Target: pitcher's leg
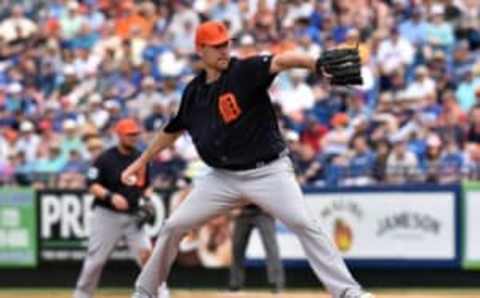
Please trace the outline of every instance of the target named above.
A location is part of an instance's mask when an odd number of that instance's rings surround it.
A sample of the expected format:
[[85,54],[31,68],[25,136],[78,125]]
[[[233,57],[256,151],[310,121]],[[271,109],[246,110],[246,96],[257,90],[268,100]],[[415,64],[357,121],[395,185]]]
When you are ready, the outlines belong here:
[[285,285],[285,275],[279,252],[278,244],[276,236],[275,222],[274,218],[267,214],[261,214],[256,216],[255,225],[258,227],[266,253],[267,269],[267,274],[269,283],[274,286],[276,290],[282,290]]
[[[133,256],[136,260],[138,265],[142,267],[145,265],[151,255],[152,251],[152,247],[151,242],[144,228],[145,227],[139,227],[137,222],[134,218],[130,218],[130,222],[125,230],[125,234],[128,245],[131,252]],[[168,288],[165,282],[160,285],[158,289],[158,298],[169,298],[170,296]]]
[[108,258],[122,234],[122,228],[119,216],[112,211],[106,210],[100,207],[96,207],[92,220],[91,231],[87,253],[76,287],[73,297],[76,298],[91,298],[97,286],[104,266]]
[[233,239],[233,243],[232,247],[233,253],[232,263],[230,269],[230,289],[234,290],[238,290],[244,286],[245,274],[244,264],[245,256],[246,249],[252,228],[250,220],[246,216],[239,215],[235,220],[234,224]]
[[185,233],[191,229],[199,226],[211,218],[235,206],[239,196],[219,175],[211,174],[203,178],[193,188],[191,192],[173,213],[161,229],[151,256],[136,281],[136,291],[145,295],[140,297],[155,297],[159,285],[166,281],[168,275],[172,264],[177,256],[179,243]]
[[279,166],[272,174],[251,182],[248,186],[243,189],[245,196],[249,198],[256,204],[286,224],[298,237],[309,261],[315,273],[334,297],[338,298],[343,297],[348,291],[349,297],[359,297],[361,293],[361,288],[351,275],[340,254],[331,240],[321,228],[318,221],[314,220],[308,213],[301,190],[293,174],[289,168]]

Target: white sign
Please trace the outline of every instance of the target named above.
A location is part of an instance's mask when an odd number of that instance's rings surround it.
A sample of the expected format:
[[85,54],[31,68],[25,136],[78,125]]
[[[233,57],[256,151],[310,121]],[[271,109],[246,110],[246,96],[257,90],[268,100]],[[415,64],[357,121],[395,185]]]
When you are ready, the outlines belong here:
[[480,206],[480,190],[467,190],[465,193],[466,229],[465,233],[467,241],[466,240],[465,259],[470,262],[480,262],[480,218],[479,214]]
[[[94,198],[91,194],[85,193],[81,194],[75,193],[53,194],[42,194],[41,201],[41,239],[48,239],[52,237],[62,239],[81,238],[85,238],[89,236],[91,219],[93,215],[92,208]],[[147,224],[145,227],[148,236],[153,237],[157,236],[165,218],[166,212],[160,196],[154,194],[151,198],[156,211],[155,223],[153,225]],[[53,235],[59,231],[59,235]]]
[[[404,259],[453,260],[455,256],[455,193],[444,191],[442,192],[363,192],[306,194],[306,202],[313,217],[319,221],[324,230],[346,258],[359,260],[364,259],[376,260],[389,259]],[[281,225],[277,225],[278,230],[277,237],[279,243],[282,259],[306,259],[303,250],[295,235],[288,231]],[[247,251],[247,257],[251,259],[264,258],[265,254],[258,233],[254,232]]]

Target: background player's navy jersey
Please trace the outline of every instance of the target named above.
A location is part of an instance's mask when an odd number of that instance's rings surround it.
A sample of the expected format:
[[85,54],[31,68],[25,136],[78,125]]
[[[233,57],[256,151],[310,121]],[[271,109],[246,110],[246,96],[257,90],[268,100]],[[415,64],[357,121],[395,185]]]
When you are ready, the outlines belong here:
[[267,91],[275,76],[269,73],[272,56],[258,56],[243,60],[231,59],[228,69],[222,73],[219,79],[212,83],[205,83],[207,73],[203,72],[190,82],[185,90],[178,114],[165,128],[166,132],[171,133],[185,130],[189,132],[198,151],[203,160],[210,166],[218,168],[235,168],[272,158],[284,151],[286,146],[281,136],[272,104]]
[[[101,154],[95,161],[89,170],[87,176],[89,184],[98,183],[113,193],[117,193],[123,195],[128,201],[129,209],[125,212],[133,212],[138,206],[138,200],[143,194],[146,187],[148,187],[149,175],[147,166],[146,182],[145,185],[141,187],[137,186],[127,186],[121,182],[121,173],[140,156],[140,152],[136,150],[128,155],[122,154],[117,147],[112,147]],[[116,209],[109,203],[101,199],[95,198],[94,202],[94,206],[101,206],[115,211],[122,212]]]

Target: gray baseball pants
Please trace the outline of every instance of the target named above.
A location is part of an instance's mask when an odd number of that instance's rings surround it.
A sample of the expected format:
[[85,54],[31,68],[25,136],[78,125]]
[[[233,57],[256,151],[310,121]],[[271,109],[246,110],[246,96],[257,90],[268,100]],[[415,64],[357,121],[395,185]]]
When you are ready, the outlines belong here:
[[96,289],[104,266],[110,255],[121,238],[125,237],[130,250],[135,257],[138,264],[140,265],[140,253],[144,250],[151,250],[151,242],[143,229],[138,227],[132,215],[119,213],[100,207],[96,207],[93,212],[93,216],[91,224],[91,229],[86,259],[84,261],[82,269],[73,296],[75,298],[92,298]]
[[191,229],[200,226],[211,218],[239,205],[243,201],[239,198],[247,198],[251,203],[255,204],[281,221],[293,232],[297,235],[315,274],[321,280],[333,297],[338,298],[358,298],[362,293],[362,289],[349,272],[341,256],[332,241],[322,229],[319,223],[308,213],[300,187],[296,180],[291,162],[287,156],[259,168],[243,171],[232,171],[217,169],[213,169],[210,173],[196,181],[191,192],[178,208],[174,211],[160,231],[153,253],[137,279],[134,297],[155,297],[158,286],[167,279],[171,267],[177,255],[179,243],[185,233]]

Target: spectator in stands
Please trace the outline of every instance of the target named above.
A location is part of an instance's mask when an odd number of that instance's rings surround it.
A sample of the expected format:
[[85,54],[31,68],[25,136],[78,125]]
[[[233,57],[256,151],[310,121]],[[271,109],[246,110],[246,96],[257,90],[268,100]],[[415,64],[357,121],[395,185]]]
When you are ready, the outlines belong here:
[[432,133],[427,137],[426,142],[426,150],[425,155],[420,161],[420,167],[423,174],[423,180],[427,183],[438,183],[438,179],[439,179],[438,175],[440,167],[440,161],[442,153],[442,142],[440,138],[437,134]]
[[410,99],[417,100],[421,100],[425,99],[429,95],[435,94],[436,87],[435,82],[429,75],[428,68],[422,65],[423,66],[418,66],[415,70],[415,78],[413,82],[409,84],[405,92],[404,96]]
[[412,13],[412,17],[407,19],[400,23],[399,27],[399,31],[402,37],[406,38],[417,50],[417,51],[421,51],[425,43],[426,39],[426,33],[428,28],[428,24],[424,19],[424,11],[419,7],[414,7]]
[[344,182],[348,185],[354,185],[358,186],[367,185],[372,183],[372,170],[374,167],[375,157],[368,145],[366,137],[363,135],[357,135],[353,137],[351,144],[352,151],[349,160],[348,175],[348,179]]
[[89,167],[88,163],[83,160],[82,156],[79,151],[74,149],[74,150],[69,151],[69,158],[63,167],[60,171],[58,186],[59,188],[74,189],[81,189],[86,186],[85,180],[85,176]]
[[391,152],[388,157],[386,167],[387,178],[387,182],[393,184],[400,184],[417,181],[418,179],[418,161],[416,155],[408,149],[406,140],[399,139],[394,141],[393,148]]
[[439,49],[443,50],[447,52],[451,51],[453,45],[455,41],[455,38],[452,26],[449,22],[446,22],[444,17],[445,9],[442,4],[434,4],[431,8],[431,20],[428,24],[426,35],[427,44],[434,49]]
[[153,77],[149,76],[142,80],[141,90],[139,94],[133,99],[128,101],[127,106],[132,115],[141,119],[145,119],[152,111],[153,106],[157,103],[162,101],[163,99],[161,95],[157,90],[156,83]]
[[437,120],[437,124],[435,130],[444,142],[448,138],[452,138],[456,140],[457,144],[463,145],[465,138],[465,132],[463,127],[463,123],[465,120],[465,115],[461,110],[452,92],[446,92],[443,97],[443,107],[442,112]]
[[90,163],[91,162],[96,159],[97,156],[103,151],[104,147],[103,141],[100,138],[96,137],[91,137],[86,140],[86,148],[88,152],[86,160]]
[[411,42],[400,35],[398,29],[395,27],[391,29],[389,37],[383,40],[379,45],[377,57],[380,68],[380,70],[383,75],[387,75],[391,74],[395,70],[403,69],[409,66],[414,62],[414,58],[415,50]]
[[21,160],[24,157],[27,162],[33,162],[36,158],[38,147],[40,142],[40,138],[35,134],[34,129],[32,122],[25,120],[20,125],[20,135],[18,140],[16,144],[16,152],[23,152],[24,156],[22,156]]
[[439,183],[450,183],[459,182],[463,176],[464,172],[464,157],[457,144],[455,139],[450,138],[446,140],[444,153],[442,155],[439,162]]
[[[147,130],[157,130],[178,108],[181,90],[198,68],[198,60],[193,57],[193,30],[202,18],[223,19],[240,43],[233,42],[234,52],[241,57],[247,57],[253,53],[275,53],[287,50],[304,51],[316,56],[326,48],[351,46],[359,43],[364,84],[348,91],[333,89],[300,72],[277,77],[270,91],[283,108],[278,110],[281,126],[301,135],[291,154],[305,157],[299,173],[305,185],[322,183],[338,185],[345,184],[351,163],[348,146],[358,134],[363,134],[375,150],[374,172],[372,176],[381,181],[385,179],[385,166],[390,145],[384,140],[401,138],[415,155],[427,181],[439,181],[439,170],[433,171],[442,156],[449,161],[457,153],[446,153],[428,137],[435,132],[444,146],[449,139],[454,139],[459,152],[465,155],[463,166],[469,169],[476,156],[474,146],[480,139],[477,110],[480,103],[480,28],[479,23],[480,7],[475,0],[451,1],[362,1],[194,1],[174,1],[170,4],[157,1],[103,1],[50,1],[43,6],[34,1],[23,1],[24,5],[12,5],[12,1],[0,4],[3,18],[0,22],[0,125],[3,135],[0,139],[0,166],[9,184],[14,178],[12,172],[24,173],[38,161],[49,160],[50,144],[61,144],[71,133],[62,126],[70,119],[76,123],[75,141],[65,147],[77,149],[84,159],[91,155],[85,148],[91,136],[102,137],[102,142],[109,144],[113,141],[108,129],[121,115],[134,115],[146,124]],[[160,165],[169,164],[168,174],[177,177],[182,165],[196,159],[186,140],[182,145],[171,149],[170,155],[159,158]],[[80,126],[92,126],[97,132],[82,139],[79,145]],[[27,183],[33,178],[19,173],[18,182]],[[395,143],[393,152],[399,151]]]
[[301,185],[305,185],[314,184],[322,180],[323,170],[323,165],[319,156],[316,154],[314,149],[308,144],[300,144],[296,149],[296,159],[295,161],[297,170],[299,173],[298,179]]
[[384,183],[387,181],[387,161],[390,154],[391,149],[390,144],[387,140],[380,140],[375,143],[375,159],[373,163],[372,170],[372,176],[377,182]]
[[462,112],[466,112],[472,108],[476,101],[475,90],[476,86],[475,85],[473,74],[471,70],[467,70],[462,76],[463,79],[460,81],[455,95],[458,103],[462,111]]
[[85,21],[83,17],[80,12],[80,8],[79,4],[75,1],[69,1],[67,5],[65,11],[60,18],[60,22],[61,36],[65,42],[68,42],[76,36],[80,32],[82,25]]
[[25,153],[22,151],[18,151],[13,154],[12,159],[12,164],[14,168],[15,183],[19,185],[26,186],[30,185],[33,179],[32,175],[34,168],[33,163],[27,161]]
[[470,180],[479,180],[480,178],[480,147],[477,143],[473,145],[467,147],[467,153],[465,163],[466,178]]
[[351,136],[351,132],[348,128],[348,124],[349,120],[348,115],[344,113],[337,113],[332,117],[330,122],[332,127],[330,131],[327,132],[323,139],[322,144],[323,152],[328,155],[329,154],[339,154],[341,155],[346,153],[348,148],[348,144]]
[[87,109],[85,115],[85,121],[93,124],[97,128],[101,130],[105,128],[110,118],[109,112],[102,106],[102,98],[100,94],[94,93],[88,97],[87,102]]
[[470,111],[469,116],[469,122],[467,130],[467,135],[466,139],[467,143],[471,143],[480,144],[480,106],[477,105]]
[[283,112],[287,114],[295,113],[304,111],[312,108],[314,104],[314,95],[312,89],[305,81],[308,74],[308,71],[301,69],[296,69],[288,72],[288,87],[285,86],[282,91],[278,96],[278,99],[282,107]]
[[148,132],[152,132],[156,131],[165,125],[167,122],[166,108],[164,107],[164,103],[160,101],[157,101],[152,103],[151,111],[149,111],[149,113],[147,117],[145,117],[144,126],[147,131]]
[[78,129],[77,124],[75,121],[76,120],[68,119],[63,122],[63,135],[61,141],[60,139],[60,144],[61,152],[65,159],[70,155],[70,151],[75,150],[79,153],[83,155],[84,153],[84,147],[80,137],[78,133]]
[[11,16],[7,18],[0,23],[0,34],[6,42],[12,42],[20,40],[24,40],[30,37],[37,32],[38,28],[33,21],[25,16],[23,5],[17,4],[12,7],[11,12]]

